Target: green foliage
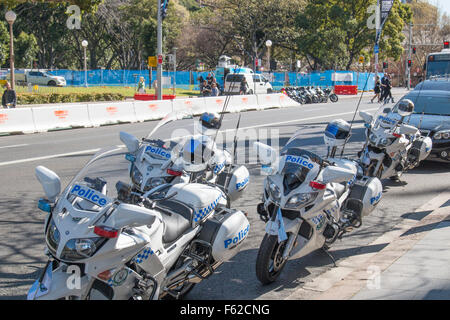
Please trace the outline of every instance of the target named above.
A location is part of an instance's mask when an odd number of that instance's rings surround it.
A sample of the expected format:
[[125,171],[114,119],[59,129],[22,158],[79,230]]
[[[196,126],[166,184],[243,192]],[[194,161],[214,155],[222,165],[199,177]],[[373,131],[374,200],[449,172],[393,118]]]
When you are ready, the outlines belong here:
[[9,56],[9,34],[6,23],[2,22],[0,22],[0,66],[4,64],[7,60]]
[[[349,70],[361,54],[367,58],[371,56],[375,37],[375,29],[368,29],[367,24],[371,14],[367,10],[370,5],[376,4],[376,0],[349,0],[344,2],[337,0],[309,0],[304,12],[298,15],[296,22],[300,30],[300,35],[297,42],[299,51],[307,58],[311,68],[315,70],[320,69],[344,69]],[[380,48],[384,55],[399,59],[403,51],[401,44],[404,38],[402,31],[405,24],[411,17],[411,12],[406,5],[401,4],[399,0],[395,0],[393,8],[383,30]]]
[[36,57],[39,50],[37,45],[37,41],[34,35],[29,35],[22,31],[19,35],[15,40],[15,68],[27,68],[31,66],[33,61]]
[[[68,0],[66,1],[57,1],[62,3],[67,6],[73,4],[79,6],[81,10],[86,11],[95,11],[98,7],[104,0]],[[21,4],[26,3],[49,3],[53,4],[56,2],[53,0],[35,0],[31,1],[27,0],[3,0],[2,2],[9,8],[13,8]]]
[[125,100],[125,96],[119,93],[108,93],[72,93],[68,94],[62,93],[48,93],[44,94],[34,93],[17,93],[17,104],[21,105],[34,104],[61,103],[87,102],[104,101],[120,101]]

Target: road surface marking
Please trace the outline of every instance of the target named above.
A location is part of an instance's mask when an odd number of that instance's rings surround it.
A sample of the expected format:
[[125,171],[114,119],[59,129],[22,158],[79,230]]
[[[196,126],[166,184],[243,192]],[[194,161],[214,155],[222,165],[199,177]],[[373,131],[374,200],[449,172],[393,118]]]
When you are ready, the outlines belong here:
[[[0,162],[0,166],[4,166],[8,165],[17,164],[35,161],[51,159],[60,157],[90,153],[99,151],[101,148],[85,150],[75,152],[60,154],[50,155],[17,160],[4,162]],[[239,128],[239,130],[252,129],[261,127],[277,125],[291,123],[295,123],[324,118],[328,118],[333,117],[345,115],[354,114],[354,111],[350,112],[340,113],[335,114],[318,116],[300,119],[269,123],[258,125]],[[237,129],[233,129],[221,130],[220,133],[233,132]],[[380,109],[378,108],[374,108],[368,109],[362,111],[372,111]],[[182,138],[180,137],[176,137],[172,139]]]
[[17,145],[1,146],[0,145],[0,149],[7,148],[12,148],[17,147],[28,146],[28,144],[17,144]]

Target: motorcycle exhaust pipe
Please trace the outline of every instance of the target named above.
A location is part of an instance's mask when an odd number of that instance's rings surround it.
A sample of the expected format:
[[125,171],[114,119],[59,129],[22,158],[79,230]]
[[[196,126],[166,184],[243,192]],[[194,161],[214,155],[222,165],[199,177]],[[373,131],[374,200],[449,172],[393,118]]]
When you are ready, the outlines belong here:
[[[207,268],[197,275],[192,275],[188,277],[187,281],[191,283],[199,283],[205,278],[211,275],[213,273]],[[224,262],[215,262],[211,267],[211,268],[213,271],[213,272]]]

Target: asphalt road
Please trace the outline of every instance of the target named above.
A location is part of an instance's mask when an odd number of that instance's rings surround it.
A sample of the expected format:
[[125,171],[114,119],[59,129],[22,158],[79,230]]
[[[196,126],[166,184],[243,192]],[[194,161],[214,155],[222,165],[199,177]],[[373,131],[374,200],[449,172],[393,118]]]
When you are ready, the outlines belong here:
[[[43,231],[44,214],[37,209],[37,200],[44,194],[34,175],[34,167],[43,165],[58,173],[64,187],[98,149],[112,145],[121,145],[118,132],[125,131],[144,138],[158,122],[149,122],[60,131],[37,134],[0,137],[0,236],[0,299],[24,299],[27,291],[46,261],[43,251],[45,246]],[[263,139],[270,130],[275,130],[272,141],[283,145],[295,131],[301,130],[306,149],[324,155],[326,151],[323,142],[322,133],[329,121],[336,118],[351,120],[358,98],[346,98],[335,104],[306,105],[292,108],[242,112],[240,137],[248,140],[248,144],[240,144],[238,150],[239,160],[246,163],[251,173],[251,181],[244,195],[233,206],[248,212],[251,225],[248,239],[244,243],[240,253],[219,268],[217,273],[196,286],[186,299],[283,299],[312,279],[332,267],[331,259],[320,250],[300,259],[289,261],[278,281],[268,286],[262,286],[256,278],[255,271],[256,256],[264,233],[264,224],[256,215],[256,206],[261,198],[263,177],[249,147],[254,139]],[[376,238],[393,228],[401,219],[417,219],[417,215],[410,215],[420,206],[434,197],[442,190],[450,188],[450,168],[447,164],[426,163],[405,174],[399,184],[384,180],[385,190],[382,200],[377,209],[364,220],[363,226],[334,244],[330,251],[337,260],[362,253],[381,250],[383,246],[367,246]],[[346,155],[353,156],[361,147],[364,137],[361,120],[356,116],[352,138],[346,149]],[[231,143],[238,114],[227,114],[222,129],[226,142]],[[174,129],[192,128],[192,120],[183,120],[161,131],[161,138],[169,138]],[[380,105],[369,103],[367,94],[362,101],[360,110],[374,112]],[[275,135],[279,133],[279,141]]]

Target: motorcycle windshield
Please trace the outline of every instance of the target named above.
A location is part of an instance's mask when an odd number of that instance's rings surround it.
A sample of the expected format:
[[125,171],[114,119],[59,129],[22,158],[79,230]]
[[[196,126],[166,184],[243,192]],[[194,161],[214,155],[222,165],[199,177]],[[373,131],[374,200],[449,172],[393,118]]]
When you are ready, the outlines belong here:
[[396,126],[400,120],[397,113],[387,112],[384,111],[388,111],[385,106],[381,106],[376,112],[373,117],[373,127],[376,129],[380,127],[386,129],[390,129]]
[[279,172],[277,172],[283,176],[283,186],[286,194],[299,187],[306,182],[307,183],[317,177],[323,165],[323,161],[321,157],[311,152],[298,147],[289,146],[289,147],[282,150],[279,168]]
[[129,163],[125,157],[127,153],[125,148],[109,147],[98,151],[93,157],[78,173],[71,181],[62,194],[76,211],[91,212],[99,212],[117,199],[119,182],[129,184]]

